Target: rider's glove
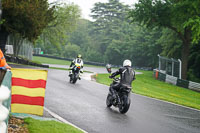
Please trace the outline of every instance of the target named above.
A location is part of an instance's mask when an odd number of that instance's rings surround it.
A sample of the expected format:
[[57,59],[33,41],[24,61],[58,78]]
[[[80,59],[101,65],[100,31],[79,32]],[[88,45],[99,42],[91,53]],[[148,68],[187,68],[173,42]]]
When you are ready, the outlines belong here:
[[83,73],[82,69],[80,72],[81,73]]
[[109,78],[113,78],[113,76],[109,76]]

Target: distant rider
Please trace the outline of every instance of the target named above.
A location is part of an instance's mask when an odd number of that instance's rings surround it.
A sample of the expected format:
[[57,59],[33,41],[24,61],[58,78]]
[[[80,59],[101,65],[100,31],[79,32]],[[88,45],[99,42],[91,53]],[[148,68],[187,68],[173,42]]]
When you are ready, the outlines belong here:
[[131,87],[132,81],[135,80],[135,71],[131,68],[131,64],[132,64],[130,60],[124,60],[123,65],[123,67],[122,67],[117,71],[111,74],[113,75],[109,76],[109,78],[112,78],[120,74],[120,82],[116,84],[111,85],[110,90],[110,91],[112,94],[114,98],[114,99],[119,100],[117,97],[116,92],[119,91],[120,87],[126,86]]
[[[73,68],[76,64],[80,65],[81,69],[80,68],[80,73],[83,73],[83,62],[81,54],[78,54],[76,59],[74,59],[71,63],[70,67],[69,76],[73,75],[72,74],[72,70]],[[80,77],[79,78],[80,80]]]

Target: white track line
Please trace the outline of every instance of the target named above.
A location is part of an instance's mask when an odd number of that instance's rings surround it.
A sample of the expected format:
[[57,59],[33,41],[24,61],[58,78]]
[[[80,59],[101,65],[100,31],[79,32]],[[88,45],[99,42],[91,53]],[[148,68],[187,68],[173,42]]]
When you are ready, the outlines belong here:
[[197,111],[200,111],[200,110],[193,108],[182,105],[174,103],[167,101],[166,101],[159,99],[154,98],[142,95],[134,93],[132,93],[139,96],[144,97],[155,100],[167,103],[171,104],[182,107],[186,108]]
[[[143,95],[131,92],[132,94],[136,95],[147,98],[152,99],[154,100],[163,102],[171,104],[182,107],[186,108],[197,111],[200,111],[200,110],[193,108],[182,105],[174,103],[167,101],[166,101],[159,99],[154,98]],[[94,82],[100,85],[110,87],[108,85],[102,84],[95,81],[90,81],[93,82]]]
[[45,106],[44,109],[45,110],[51,115],[55,118],[62,122],[70,125],[80,130],[85,133],[89,133],[88,132],[84,130],[69,122],[60,116],[46,108]]

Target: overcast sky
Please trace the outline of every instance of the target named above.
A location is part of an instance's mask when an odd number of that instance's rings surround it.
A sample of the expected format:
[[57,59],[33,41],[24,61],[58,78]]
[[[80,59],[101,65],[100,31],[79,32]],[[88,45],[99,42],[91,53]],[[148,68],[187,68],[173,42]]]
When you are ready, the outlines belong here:
[[[94,3],[99,2],[108,2],[108,0],[49,0],[50,2],[55,1],[64,1],[68,3],[68,2],[71,3],[73,2],[74,3],[80,6],[82,14],[82,16],[83,18],[91,20],[90,16],[89,18],[90,10],[92,7],[93,9]],[[122,3],[127,4],[131,6],[132,5],[139,0],[120,0],[120,2],[124,2]]]

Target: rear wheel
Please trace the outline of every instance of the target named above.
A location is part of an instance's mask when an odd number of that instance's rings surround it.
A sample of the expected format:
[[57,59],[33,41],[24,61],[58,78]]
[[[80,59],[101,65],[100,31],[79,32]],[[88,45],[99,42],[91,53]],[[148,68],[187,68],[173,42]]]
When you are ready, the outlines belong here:
[[121,98],[121,105],[119,107],[119,112],[123,114],[127,112],[129,109],[131,101],[130,98],[129,99],[127,95],[123,95]]
[[112,105],[112,101],[111,103],[112,97],[109,93],[107,96],[106,103],[107,107],[111,107]]

